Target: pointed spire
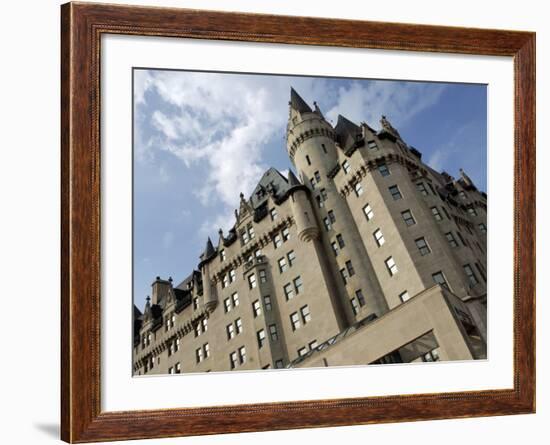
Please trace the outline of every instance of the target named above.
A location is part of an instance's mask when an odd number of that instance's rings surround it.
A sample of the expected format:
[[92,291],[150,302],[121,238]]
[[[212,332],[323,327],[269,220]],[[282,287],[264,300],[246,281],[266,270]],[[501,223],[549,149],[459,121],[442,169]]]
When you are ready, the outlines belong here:
[[211,240],[209,236],[208,238],[205,249],[202,255],[201,254],[201,259],[205,260],[209,258],[215,254],[215,251]]
[[288,182],[291,188],[292,187],[302,185],[298,179],[295,175],[292,170],[289,170],[288,177]]
[[291,88],[290,103],[289,103],[292,108],[301,113],[310,112],[312,112],[312,110],[309,106],[294,89],[292,86]]

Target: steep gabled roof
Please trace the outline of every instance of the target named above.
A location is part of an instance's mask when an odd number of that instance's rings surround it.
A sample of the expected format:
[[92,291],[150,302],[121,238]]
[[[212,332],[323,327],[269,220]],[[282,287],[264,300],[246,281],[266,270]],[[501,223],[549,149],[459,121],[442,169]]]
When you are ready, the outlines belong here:
[[251,195],[250,202],[253,209],[256,209],[266,202],[269,196],[279,197],[285,194],[289,187],[287,180],[277,169],[271,167],[263,174],[257,185]]
[[346,150],[355,144],[357,140],[357,136],[362,134],[361,128],[357,125],[348,119],[341,115],[338,115],[338,119],[337,124],[335,128],[336,137],[338,142],[343,149]]
[[294,88],[291,87],[291,91],[290,104],[292,108],[301,113],[310,112],[312,112],[312,110],[309,106],[294,89]]

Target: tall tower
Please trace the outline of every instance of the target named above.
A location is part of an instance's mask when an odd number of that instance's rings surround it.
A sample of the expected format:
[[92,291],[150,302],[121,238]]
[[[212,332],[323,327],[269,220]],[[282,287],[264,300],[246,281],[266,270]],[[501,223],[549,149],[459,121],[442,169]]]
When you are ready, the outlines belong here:
[[[336,136],[334,128],[324,117],[316,102],[313,109],[291,88],[289,107],[289,120],[287,128],[287,152],[303,183],[310,189],[311,205],[318,223],[322,229],[319,242],[327,265],[327,269],[332,274],[336,292],[349,322],[354,322],[371,314],[381,315],[387,312],[388,308],[370,261],[345,198],[341,196],[333,180],[334,174],[340,166],[341,149],[335,143]],[[359,313],[353,313],[349,300],[357,295],[361,297],[363,304]]]

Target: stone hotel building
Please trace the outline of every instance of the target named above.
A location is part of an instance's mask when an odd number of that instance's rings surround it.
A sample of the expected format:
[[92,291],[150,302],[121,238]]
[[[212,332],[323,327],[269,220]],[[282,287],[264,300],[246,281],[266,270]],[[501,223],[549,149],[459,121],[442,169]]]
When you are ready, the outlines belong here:
[[208,240],[195,270],[179,283],[157,277],[142,313],[134,305],[133,373],[137,375],[307,367],[316,367],[482,359],[486,358],[486,300],[487,198],[461,169],[458,180],[445,172],[437,172],[422,162],[422,153],[405,142],[384,115],[378,132],[365,123],[357,124],[340,115],[335,126],[327,121],[315,102],[312,108],[291,88],[285,148],[297,174],[290,171],[287,178],[274,168],[266,171],[249,198],[241,194],[234,225],[227,234],[220,230],[217,241]]

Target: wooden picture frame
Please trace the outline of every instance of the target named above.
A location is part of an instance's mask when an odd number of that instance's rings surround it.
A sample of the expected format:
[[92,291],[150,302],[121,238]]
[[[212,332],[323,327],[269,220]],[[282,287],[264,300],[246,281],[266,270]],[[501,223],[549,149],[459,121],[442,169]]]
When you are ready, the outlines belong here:
[[[529,413],[535,412],[535,33],[328,19],[96,4],[68,3],[61,7],[61,126],[61,197],[62,203],[61,294],[61,438],[70,443],[316,427]],[[100,38],[105,33],[118,34],[276,43],[503,56],[513,56],[515,75],[514,279],[514,389],[324,400],[121,412],[102,412],[100,401],[100,230]]]

